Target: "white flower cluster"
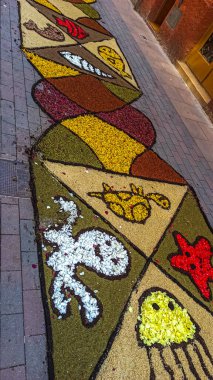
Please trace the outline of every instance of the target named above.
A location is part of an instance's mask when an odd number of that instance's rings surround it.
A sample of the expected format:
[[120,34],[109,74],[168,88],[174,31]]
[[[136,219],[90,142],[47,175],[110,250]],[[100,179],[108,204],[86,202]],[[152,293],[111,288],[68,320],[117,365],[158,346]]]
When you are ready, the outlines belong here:
[[88,230],[82,233],[75,239],[72,235],[72,227],[78,217],[78,210],[76,204],[72,201],[67,201],[62,198],[54,201],[60,204],[60,210],[68,212],[70,214],[67,220],[67,224],[63,225],[59,230],[51,229],[44,233],[46,240],[52,244],[57,244],[57,249],[52,254],[46,263],[57,273],[53,285],[53,292],[52,299],[55,307],[61,316],[66,315],[67,310],[67,306],[71,299],[65,297],[64,290],[70,291],[81,300],[81,310],[85,318],[87,323],[93,323],[97,321],[100,316],[100,311],[99,302],[94,293],[79,280],[76,275],[76,270],[78,265],[84,265],[88,268],[93,270],[98,274],[104,275],[109,279],[121,277],[127,274],[129,261],[128,252],[120,242],[114,237],[98,229]]
[[97,68],[86,60],[81,57],[81,56],[73,54],[67,51],[60,52],[60,54],[72,64],[77,67],[86,71],[90,72],[99,76],[110,78],[114,78],[111,75],[104,72]]

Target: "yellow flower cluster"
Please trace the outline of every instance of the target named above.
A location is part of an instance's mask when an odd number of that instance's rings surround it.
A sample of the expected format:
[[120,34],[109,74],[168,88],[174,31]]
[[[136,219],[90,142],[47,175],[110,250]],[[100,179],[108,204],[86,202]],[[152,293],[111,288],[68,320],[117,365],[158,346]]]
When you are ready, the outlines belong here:
[[23,50],[27,57],[31,62],[34,65],[44,78],[60,77],[71,76],[76,76],[80,75],[80,72],[74,69],[61,65],[49,60],[43,58],[36,54],[30,52],[25,49],[23,49]]
[[83,141],[87,143],[97,156],[106,169],[116,171],[122,173],[129,173],[129,170],[134,159],[140,154],[144,152],[146,148],[140,143],[139,143],[122,131],[92,115],[88,115],[84,116],[80,116],[76,118],[63,121],[62,124],[80,137]]
[[165,292],[155,291],[150,294],[143,302],[141,306],[141,314],[138,319],[140,320],[139,331],[141,341],[147,346],[151,346],[156,343],[165,346],[169,345],[173,343],[179,344],[183,342],[187,342],[189,339],[193,339],[196,329],[186,309],[181,308],[176,302],[175,300],[168,296]]
[[47,7],[48,8],[54,10],[52,11],[56,11],[56,12],[61,14],[61,11],[47,0],[33,0],[36,2],[39,4],[40,4]]

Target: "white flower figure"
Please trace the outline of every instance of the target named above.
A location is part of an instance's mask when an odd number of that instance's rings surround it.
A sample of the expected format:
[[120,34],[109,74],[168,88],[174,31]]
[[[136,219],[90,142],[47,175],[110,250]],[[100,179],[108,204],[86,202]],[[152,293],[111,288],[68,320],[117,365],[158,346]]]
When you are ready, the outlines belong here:
[[53,281],[52,292],[52,300],[54,309],[58,316],[64,318],[68,316],[71,297],[66,295],[71,292],[79,301],[79,307],[83,323],[88,326],[94,325],[101,316],[102,305],[93,292],[77,277],[76,272],[78,265],[83,265],[87,268],[108,279],[118,279],[126,276],[129,270],[130,262],[129,254],[123,245],[113,236],[99,229],[93,229],[82,232],[75,239],[72,235],[72,227],[80,215],[76,205],[73,201],[67,201],[61,197],[54,202],[60,204],[60,210],[70,213],[66,223],[60,229],[50,229],[44,233],[45,239],[51,244],[57,247],[47,261],[47,265],[53,269],[56,274]]

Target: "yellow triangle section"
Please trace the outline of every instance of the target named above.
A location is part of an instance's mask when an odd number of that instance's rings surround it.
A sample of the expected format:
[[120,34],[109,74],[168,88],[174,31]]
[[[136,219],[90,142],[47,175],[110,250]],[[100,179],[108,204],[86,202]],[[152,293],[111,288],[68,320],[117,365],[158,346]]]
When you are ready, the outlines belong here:
[[50,2],[56,7],[60,10],[63,15],[72,19],[73,20],[77,20],[78,18],[85,17],[90,17],[87,15],[81,10],[76,7],[71,3],[67,1],[59,0],[51,0]]
[[[164,274],[152,264],[150,264],[144,276],[138,283],[137,288],[133,290],[126,309],[120,326],[108,353],[95,379],[98,380],[119,380],[124,379],[145,380],[149,379],[168,380],[172,378],[176,380],[187,379],[208,379],[204,373],[201,366],[201,362],[194,357],[191,359],[199,377],[195,377],[192,373],[181,343],[177,350],[178,356],[181,361],[181,366],[176,362],[170,346],[166,347],[162,346],[162,350],[164,361],[171,369],[174,375],[171,377],[163,364],[161,355],[158,349],[153,346],[149,346],[150,361],[147,352],[147,346],[138,344],[138,338],[135,328],[138,322],[139,312],[139,306],[141,302],[141,298],[146,291],[147,293],[142,302],[146,301],[146,305],[143,310],[149,315],[149,319],[144,317],[143,321],[147,323],[146,327],[152,337],[155,337],[156,331],[154,333],[151,326],[156,326],[156,330],[161,334],[160,318],[158,316],[158,310],[153,308],[156,287],[161,288],[157,291],[171,293],[172,300],[175,301],[174,297],[181,301],[184,308],[184,315],[180,311],[179,315],[181,325],[181,315],[185,316],[186,310],[191,317],[199,326],[201,330],[201,335],[204,340],[209,352],[212,352],[212,332],[211,328],[213,321],[212,316],[191,297]],[[164,311],[165,325],[172,320],[171,313],[168,304],[162,302],[162,298],[159,300],[156,293],[156,301],[158,305],[163,307]],[[212,373],[212,365],[203,351],[202,359],[203,363],[210,373]],[[179,333],[179,337],[184,336],[183,332],[180,328]],[[153,295],[149,302],[147,296]],[[151,373],[151,367],[154,373],[152,377]],[[190,347],[189,341],[186,347]],[[117,370],[112,372],[113,367]],[[165,335],[165,327],[164,331],[163,338]],[[194,342],[196,345],[196,336]]]
[[44,6],[60,14],[61,14],[60,10],[49,2],[48,0],[34,0],[35,2]]
[[78,43],[71,38],[71,37],[64,33],[64,41],[54,41],[44,37],[39,34],[33,30],[28,30],[24,24],[32,20],[36,24],[39,29],[43,29],[47,27],[47,23],[48,24],[55,28],[57,27],[43,15],[37,11],[34,7],[25,0],[20,0],[20,4],[21,26],[22,38],[23,42],[22,44],[24,48],[35,48],[50,47],[66,45],[75,45]]
[[128,64],[122,52],[117,44],[116,40],[113,37],[112,39],[95,42],[88,42],[82,45],[86,49],[94,55],[112,69],[117,73],[125,80],[132,84],[135,88],[139,89]]
[[[137,177],[127,176],[106,172],[96,169],[88,168],[84,166],[67,165],[46,161],[44,163],[47,169],[82,200],[91,207],[117,230],[143,252],[146,256],[150,256],[170,223],[172,218],[177,210],[187,190],[187,186],[183,185],[177,185],[141,179]],[[151,214],[146,220],[144,224],[138,223],[133,223],[115,214],[109,206],[105,198],[93,195],[103,193],[103,188],[108,186],[112,192],[126,193],[131,191],[131,184],[138,188],[143,188],[145,198],[148,193],[161,194],[170,201],[170,208],[166,209],[162,208],[152,200],[149,201],[151,209]]]
[[26,49],[22,49],[25,54],[27,58],[36,68],[44,78],[53,78],[71,76],[77,76],[81,74],[80,72],[76,70],[56,63],[43,58],[38,55],[31,52]]
[[60,123],[80,137],[94,152],[106,169],[128,174],[132,163],[135,158],[146,150],[145,146],[132,138],[122,131],[92,115],[88,115],[84,116],[80,116],[74,119],[69,119]]

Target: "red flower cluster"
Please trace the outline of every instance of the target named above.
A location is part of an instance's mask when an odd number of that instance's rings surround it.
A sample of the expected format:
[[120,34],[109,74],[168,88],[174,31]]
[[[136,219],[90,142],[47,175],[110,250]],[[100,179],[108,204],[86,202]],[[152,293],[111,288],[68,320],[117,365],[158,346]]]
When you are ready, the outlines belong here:
[[47,113],[56,121],[71,117],[74,117],[85,113],[86,111],[70,100],[65,96],[58,91],[49,83],[45,80],[43,80],[35,87],[34,92],[34,97],[36,101],[43,109]]
[[211,264],[211,258],[213,254],[210,243],[206,238],[202,237],[197,237],[196,241],[191,245],[181,234],[176,232],[174,235],[177,244],[179,248],[178,254],[171,254],[169,258],[170,262],[173,267],[188,273],[188,274],[197,286],[203,297],[210,301],[211,298],[211,291],[208,282],[213,280],[213,268]]
[[72,21],[68,19],[64,18],[64,20],[61,20],[61,19],[57,17],[56,20],[58,24],[59,25],[64,27],[67,28],[67,32],[73,37],[77,38],[78,39],[83,39],[87,37],[88,35],[84,30],[83,28],[82,28],[78,25]]

